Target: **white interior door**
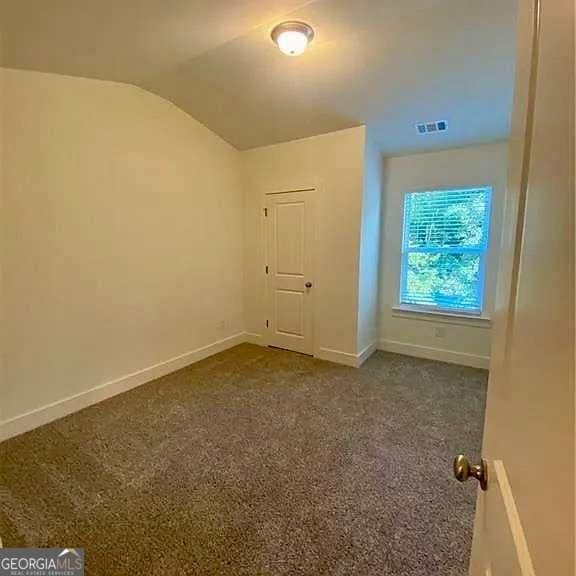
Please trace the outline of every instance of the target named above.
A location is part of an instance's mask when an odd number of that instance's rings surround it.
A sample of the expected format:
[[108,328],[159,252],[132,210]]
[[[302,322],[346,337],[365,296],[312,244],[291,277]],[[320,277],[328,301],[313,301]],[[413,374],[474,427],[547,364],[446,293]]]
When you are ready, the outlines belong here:
[[483,450],[488,466],[487,491],[479,491],[471,565],[471,576],[574,576],[574,170],[574,0],[519,0],[519,50],[509,163],[509,185],[505,219],[502,266],[500,271]]
[[307,354],[313,354],[313,324],[314,312],[313,308],[314,278],[313,274],[314,230],[313,190],[268,194],[266,200],[265,218],[267,235],[266,265],[268,345],[274,346]]

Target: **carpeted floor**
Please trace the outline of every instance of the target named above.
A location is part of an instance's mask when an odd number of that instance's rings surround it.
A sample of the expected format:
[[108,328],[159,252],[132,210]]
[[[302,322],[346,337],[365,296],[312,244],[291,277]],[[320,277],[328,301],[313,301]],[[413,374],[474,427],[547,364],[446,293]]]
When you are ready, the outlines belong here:
[[88,576],[210,575],[327,575],[462,576],[467,573],[476,483],[458,484],[451,476],[451,459],[459,451],[475,458],[479,455],[487,372],[377,351],[358,371],[293,353],[245,344],[36,430],[0,444],[1,472],[0,533],[6,546],[84,546]]

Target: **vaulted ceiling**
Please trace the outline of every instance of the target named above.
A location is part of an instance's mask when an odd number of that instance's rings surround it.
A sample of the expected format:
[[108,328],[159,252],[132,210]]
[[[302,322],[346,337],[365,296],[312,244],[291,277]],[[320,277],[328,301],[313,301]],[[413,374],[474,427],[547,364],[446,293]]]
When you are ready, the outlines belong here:
[[[368,123],[385,153],[391,154],[431,148],[442,148],[507,138],[514,76],[516,0],[251,0],[0,0],[3,65],[11,67],[132,83],[167,98],[241,150]],[[300,19],[312,25],[317,35],[305,55],[293,58],[281,54],[269,38],[271,27],[286,19]],[[419,136],[413,126],[418,121],[447,120],[449,130],[442,134]]]

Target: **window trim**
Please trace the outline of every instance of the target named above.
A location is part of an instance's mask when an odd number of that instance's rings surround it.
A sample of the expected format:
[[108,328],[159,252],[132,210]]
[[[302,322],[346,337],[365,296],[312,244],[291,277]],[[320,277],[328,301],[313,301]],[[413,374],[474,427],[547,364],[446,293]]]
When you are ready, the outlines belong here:
[[435,309],[430,310],[414,305],[406,305],[398,304],[391,307],[393,317],[416,320],[426,321],[456,325],[461,325],[485,328],[492,326],[492,317],[485,315],[471,314],[464,311],[452,311],[448,312]]
[[[397,287],[397,297],[396,302],[392,307],[394,314],[406,317],[414,317],[418,315],[432,315],[459,318],[463,320],[477,320],[483,323],[491,321],[485,310],[486,274],[488,254],[490,249],[490,240],[493,215],[493,204],[494,184],[472,185],[468,184],[460,186],[455,185],[438,187],[430,186],[407,190],[402,193],[401,209],[401,228],[399,270],[399,281]],[[468,248],[464,247],[444,248],[422,248],[405,251],[406,203],[408,194],[428,192],[442,192],[476,190],[485,189],[489,191],[486,212],[488,219],[486,230],[485,243],[482,248]],[[480,254],[480,267],[479,286],[480,306],[479,310],[470,310],[406,303],[402,303],[402,295],[407,273],[407,257],[410,252],[431,253],[443,253],[451,252]]]

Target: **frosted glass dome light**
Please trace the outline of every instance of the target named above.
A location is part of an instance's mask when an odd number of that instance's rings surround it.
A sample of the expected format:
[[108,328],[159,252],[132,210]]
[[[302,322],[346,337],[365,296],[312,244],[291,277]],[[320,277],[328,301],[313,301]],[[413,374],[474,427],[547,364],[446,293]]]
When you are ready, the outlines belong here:
[[284,22],[275,27],[272,31],[271,36],[273,40],[284,54],[291,56],[296,56],[302,54],[306,49],[309,43],[314,37],[313,29],[307,24],[302,22]]

